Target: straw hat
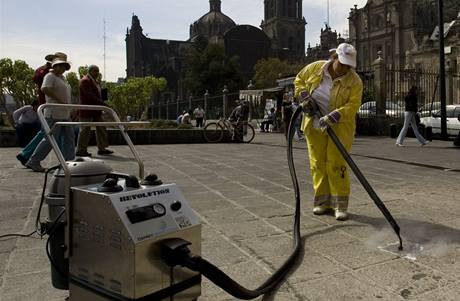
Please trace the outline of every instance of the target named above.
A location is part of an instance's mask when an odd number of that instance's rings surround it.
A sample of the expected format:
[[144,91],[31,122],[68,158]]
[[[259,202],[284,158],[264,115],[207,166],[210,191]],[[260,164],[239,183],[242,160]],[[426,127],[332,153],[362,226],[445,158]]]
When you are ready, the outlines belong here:
[[69,61],[67,61],[67,55],[64,53],[60,52],[56,52],[53,56],[54,56],[52,60],[52,67],[59,64],[66,64],[66,70],[69,70],[71,67],[71,65]]
[[53,54],[49,54],[45,56],[45,60],[49,62],[52,62],[54,58],[59,57],[65,57],[66,59],[67,55],[65,53],[59,52],[57,52]]

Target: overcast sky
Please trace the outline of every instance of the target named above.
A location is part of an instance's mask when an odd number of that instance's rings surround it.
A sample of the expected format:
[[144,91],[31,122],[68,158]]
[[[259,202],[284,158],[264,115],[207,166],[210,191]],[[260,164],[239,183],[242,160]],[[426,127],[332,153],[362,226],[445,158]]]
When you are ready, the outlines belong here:
[[[23,59],[34,69],[44,63],[44,55],[58,51],[66,52],[72,64],[72,71],[76,71],[78,66],[93,64],[99,65],[102,73],[104,69],[104,19],[106,38],[106,80],[116,81],[118,77],[125,77],[126,73],[125,36],[127,27],[130,27],[132,14],[136,14],[139,18],[144,32],[149,38],[179,40],[186,40],[189,36],[189,25],[209,11],[209,0],[66,0],[0,0],[0,58]],[[258,27],[263,19],[263,0],[222,0],[222,11],[238,24],[250,24]],[[327,19],[327,0],[318,0],[312,1],[304,0],[303,13],[307,22],[306,31],[306,43],[310,42],[313,46],[319,42],[319,33]],[[344,33],[348,27],[348,13],[355,3],[360,8],[366,4],[367,0],[330,0],[330,27],[340,33]]]

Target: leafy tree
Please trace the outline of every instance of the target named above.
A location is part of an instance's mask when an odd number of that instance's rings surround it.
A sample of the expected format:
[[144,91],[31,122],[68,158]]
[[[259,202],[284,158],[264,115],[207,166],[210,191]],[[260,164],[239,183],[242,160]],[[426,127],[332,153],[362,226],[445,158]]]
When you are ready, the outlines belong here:
[[296,74],[300,71],[303,66],[289,64],[288,62],[280,60],[277,58],[260,59],[254,67],[255,73],[253,78],[255,86],[258,88],[265,88],[277,86],[276,80],[281,76],[287,76],[291,75]]
[[212,94],[220,94],[225,84],[231,92],[242,88],[244,84],[237,56],[230,58],[226,57],[224,49],[222,45],[214,44],[208,44],[203,51],[199,50],[204,46],[200,43],[198,46],[192,47],[186,57],[185,63],[186,65],[186,73],[184,83],[186,88],[194,95],[201,95],[207,90]]
[[130,78],[124,83],[120,85],[113,83],[107,83],[107,87],[109,91],[110,95],[108,102],[109,106],[115,110],[122,120],[126,120],[127,115],[137,116],[140,115],[143,120],[147,119],[148,107],[149,107],[152,94],[164,90],[166,86],[166,81],[163,77],[158,78],[151,76],[141,78]]
[[0,87],[1,91],[0,102],[0,106],[6,113],[10,124],[14,124],[12,116],[12,112],[9,112],[6,106],[6,93],[13,97],[17,107],[21,107],[31,103],[36,99],[36,87],[32,79],[33,78],[34,70],[28,66],[27,62],[20,60],[15,60],[14,62],[8,58],[4,58],[0,60]]
[[88,65],[84,65],[86,66],[79,66],[78,71],[80,79],[84,77],[84,76],[88,74]]
[[65,77],[67,81],[71,87],[71,93],[72,103],[75,104],[79,103],[79,78],[78,78],[76,73],[74,72],[68,72]]

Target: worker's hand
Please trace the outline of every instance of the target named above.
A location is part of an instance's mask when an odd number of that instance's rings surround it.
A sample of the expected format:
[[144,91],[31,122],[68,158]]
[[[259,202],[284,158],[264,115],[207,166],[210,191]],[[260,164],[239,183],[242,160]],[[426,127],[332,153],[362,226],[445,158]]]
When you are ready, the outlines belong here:
[[339,112],[337,111],[333,111],[327,115],[324,116],[319,119],[319,124],[322,129],[326,129],[334,124],[338,123],[338,120],[339,122],[341,116]]
[[311,96],[307,91],[301,91],[299,96],[300,100],[300,105],[302,108],[303,113],[304,113],[311,117],[312,116],[315,114],[315,110],[314,101]]

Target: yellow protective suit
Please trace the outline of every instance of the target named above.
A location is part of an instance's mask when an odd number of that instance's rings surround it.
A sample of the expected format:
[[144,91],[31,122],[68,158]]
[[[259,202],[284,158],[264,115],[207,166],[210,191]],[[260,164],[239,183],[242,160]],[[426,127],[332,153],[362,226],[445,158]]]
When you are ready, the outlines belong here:
[[[350,189],[350,184],[347,164],[337,148],[324,130],[313,128],[313,118],[304,114],[302,121],[301,129],[307,137],[307,143],[310,161],[310,166],[315,194],[314,199],[314,205],[328,207],[342,211],[347,211]],[[333,80],[329,103],[329,111],[339,111],[340,117],[339,122],[331,126],[346,149],[350,152],[354,137],[356,124],[355,117],[361,103],[363,87],[361,80],[354,70],[350,69],[346,74]],[[323,68],[328,61],[318,61],[305,66],[298,74],[294,82],[295,86],[295,96],[298,97],[301,91],[306,91],[311,95],[320,84],[323,77]]]

